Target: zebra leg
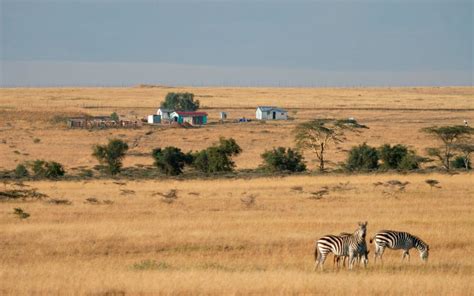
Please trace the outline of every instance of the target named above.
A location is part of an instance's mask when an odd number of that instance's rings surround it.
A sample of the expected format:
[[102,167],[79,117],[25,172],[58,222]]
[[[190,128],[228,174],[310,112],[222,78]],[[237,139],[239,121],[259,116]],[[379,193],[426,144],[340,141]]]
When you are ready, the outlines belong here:
[[404,250],[402,257],[402,262],[404,262],[405,257],[408,256],[409,258],[409,255],[408,250]]

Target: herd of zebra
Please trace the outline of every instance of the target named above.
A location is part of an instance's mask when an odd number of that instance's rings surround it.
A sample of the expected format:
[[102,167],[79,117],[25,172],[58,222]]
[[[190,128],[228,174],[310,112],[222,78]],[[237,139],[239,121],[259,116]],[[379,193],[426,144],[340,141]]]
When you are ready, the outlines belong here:
[[[317,240],[315,250],[315,271],[320,265],[321,271],[328,254],[333,252],[334,258],[334,263],[337,267],[341,258],[344,266],[345,259],[348,258],[348,267],[352,270],[355,260],[359,263],[362,261],[366,267],[368,263],[368,258],[369,250],[366,242],[367,222],[358,222],[358,229],[353,233],[342,233],[339,235],[325,235]],[[419,251],[421,259],[426,262],[429,255],[429,245],[417,237],[406,232],[402,232],[389,230],[382,230],[376,233],[374,237],[370,239],[370,243],[374,243],[375,248],[374,261],[374,265],[378,257],[382,262],[382,258],[385,248],[394,249],[403,249],[402,262],[406,257],[410,258],[409,251],[411,248],[415,248]]]

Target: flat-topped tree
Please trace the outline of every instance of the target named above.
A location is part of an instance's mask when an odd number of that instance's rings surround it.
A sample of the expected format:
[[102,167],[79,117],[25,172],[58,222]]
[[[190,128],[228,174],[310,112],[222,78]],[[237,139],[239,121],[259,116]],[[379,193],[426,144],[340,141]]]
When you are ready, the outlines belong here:
[[434,126],[421,129],[421,131],[429,134],[442,142],[444,144],[440,147],[433,147],[427,148],[427,151],[430,156],[433,156],[438,158],[446,169],[446,170],[450,170],[451,166],[451,159],[454,155],[453,152],[455,149],[456,145],[469,141],[469,139],[474,132],[474,128],[468,126],[458,125],[453,126]]
[[199,100],[194,100],[194,94],[186,92],[184,93],[177,93],[171,92],[166,95],[165,101],[161,103],[161,107],[164,108],[173,110],[178,111],[195,111],[199,108],[200,104]]
[[345,136],[345,132],[359,132],[360,129],[369,127],[359,124],[355,119],[316,119],[311,121],[305,122],[298,125],[295,130],[295,138],[296,144],[299,149],[312,151],[316,156],[316,158],[319,162],[319,170],[324,172],[326,163],[325,154],[326,150],[332,145],[336,146],[346,140]]

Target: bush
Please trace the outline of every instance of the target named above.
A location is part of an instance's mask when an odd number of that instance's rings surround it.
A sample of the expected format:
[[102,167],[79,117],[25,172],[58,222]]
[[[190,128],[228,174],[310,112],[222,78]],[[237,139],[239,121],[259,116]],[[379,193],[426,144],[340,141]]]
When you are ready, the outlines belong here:
[[235,140],[231,138],[227,139],[223,138],[220,138],[219,145],[210,147],[206,149],[193,154],[193,158],[192,163],[193,167],[194,167],[202,172],[206,173],[225,172],[234,170],[235,165],[231,158],[233,156],[240,154],[242,150]]
[[20,178],[28,177],[29,175],[29,173],[25,165],[23,164],[18,164],[16,168],[15,169],[14,173],[15,177]]
[[380,159],[383,162],[382,167],[388,169],[395,169],[399,168],[399,166],[403,158],[408,154],[408,150],[406,146],[399,144],[392,146],[388,144],[378,147],[378,155]]
[[[451,161],[451,166],[456,169],[466,169],[466,158],[463,156],[456,156],[452,162]],[[471,169],[471,163],[469,159],[467,161],[467,169]]]
[[404,156],[400,161],[398,165],[398,169],[403,170],[414,170],[419,169],[420,165],[420,163],[425,160],[414,153],[410,152]]
[[51,179],[60,178],[58,177],[64,176],[65,172],[64,168],[63,167],[60,163],[52,161],[48,162],[49,161],[40,160],[36,160],[32,163],[31,167],[35,177],[43,178],[44,177]]
[[122,165],[123,158],[125,157],[125,154],[129,147],[125,142],[119,139],[111,139],[107,145],[95,145],[93,148],[93,156],[97,158],[100,163],[104,164],[107,170],[110,174],[114,175],[120,172]]
[[194,94],[190,93],[175,93],[171,92],[166,95],[165,101],[161,103],[161,107],[178,111],[194,111],[198,109],[200,104],[199,100],[194,101]]
[[279,147],[269,151],[265,151],[261,156],[264,161],[264,168],[270,171],[289,172],[301,172],[306,170],[306,165],[304,164],[302,155],[296,151],[295,151],[290,148],[286,149],[283,147]]
[[363,144],[352,148],[349,152],[348,159],[347,158],[346,168],[352,171],[367,171],[376,170],[378,167],[378,159],[379,161],[377,150],[376,148],[369,146],[365,143]]
[[54,179],[65,175],[65,171],[63,167],[60,163],[52,161],[50,162],[46,162],[46,166],[45,177],[50,179]]
[[168,175],[177,175],[181,174],[185,164],[190,163],[191,161],[191,156],[188,154],[184,154],[179,148],[173,147],[167,147],[163,149],[157,148],[153,150],[152,155],[155,160],[155,166],[157,166],[160,171]]
[[119,116],[116,112],[112,112],[114,113],[111,113],[110,117],[112,121],[119,122],[120,120]]

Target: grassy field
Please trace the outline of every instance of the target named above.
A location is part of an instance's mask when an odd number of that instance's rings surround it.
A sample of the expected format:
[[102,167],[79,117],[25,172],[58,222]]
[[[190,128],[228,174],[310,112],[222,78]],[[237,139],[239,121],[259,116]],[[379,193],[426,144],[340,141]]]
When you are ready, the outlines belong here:
[[[21,161],[39,158],[48,159],[53,158],[69,168],[95,165],[96,161],[91,155],[92,144],[105,142],[107,138],[118,137],[131,143],[130,155],[124,163],[128,166],[153,163],[148,155],[153,148],[174,145],[187,151],[202,149],[217,141],[220,136],[233,136],[244,150],[235,161],[239,169],[256,168],[261,162],[260,154],[275,146],[294,147],[292,130],[297,123],[314,118],[330,117],[343,118],[354,117],[371,128],[358,136],[348,134],[348,140],[339,150],[331,149],[328,156],[335,162],[344,160],[347,148],[365,141],[370,145],[379,145],[385,143],[403,143],[422,154],[427,146],[435,144],[433,140],[418,130],[422,127],[447,124],[462,124],[464,119],[474,122],[474,88],[443,88],[320,89],[230,88],[85,88],[71,89],[67,88],[21,89],[0,89],[0,169],[12,169]],[[209,114],[210,124],[201,129],[167,129],[147,127],[137,130],[103,130],[99,131],[69,130],[63,125],[54,124],[50,122],[57,115],[75,115],[83,113],[94,115],[108,115],[115,111],[129,118],[139,118],[154,113],[166,94],[172,91],[192,91]],[[259,105],[275,105],[287,108],[294,120],[282,122],[268,122],[264,124],[258,122],[217,124],[219,111],[229,111],[229,122],[241,117],[255,118],[255,108]],[[312,156],[308,155],[309,167],[313,167]]]
[[[472,174],[448,175],[375,175],[267,178],[244,180],[145,181],[124,183],[115,181],[67,182],[30,182],[26,184],[50,197],[35,201],[0,203],[0,254],[0,294],[38,293],[43,294],[104,294],[108,293],[147,294],[308,294],[312,293],[339,294],[411,295],[415,294],[446,295],[467,295],[472,293],[474,226]],[[325,272],[314,272],[314,241],[321,235],[356,230],[357,221],[368,220],[368,236],[384,228],[409,231],[429,242],[431,250],[428,264],[421,263],[416,250],[412,250],[410,263],[401,264],[401,251],[386,251],[384,266],[374,265],[372,255],[367,269],[360,268],[353,271],[333,270],[331,257],[327,260]],[[373,182],[385,182],[393,179],[410,182],[403,192],[392,186],[374,186]],[[32,215],[27,220],[21,220],[11,213],[18,206]],[[328,185],[330,193],[319,200],[312,193]],[[171,202],[159,195],[177,189],[177,198]],[[441,188],[431,189],[425,182],[426,178],[439,180]],[[71,205],[51,205],[50,199],[68,199]],[[87,198],[96,198],[101,204],[88,203]]]
[[[180,180],[176,179],[131,181],[112,179],[84,181],[31,181],[20,184],[5,181],[0,187],[0,191],[15,189],[36,190],[47,195],[41,199],[0,200],[0,294],[77,294],[108,295],[139,294],[197,294],[234,295],[245,294],[472,295],[474,224],[473,215],[474,177],[472,173],[446,174],[400,174],[387,173],[364,175],[324,175],[242,179]],[[292,132],[296,124],[313,118],[330,117],[344,118],[353,117],[371,128],[360,135],[350,135],[342,147],[329,151],[328,157],[334,162],[345,160],[347,148],[364,142],[373,145],[402,143],[424,155],[424,148],[436,145],[435,141],[418,130],[427,126],[474,122],[474,87],[355,89],[197,88],[137,87],[133,88],[86,88],[0,89],[0,169],[12,169],[19,163],[37,158],[62,162],[70,173],[77,167],[91,167],[98,163],[91,155],[91,145],[116,137],[126,140],[131,147],[124,166],[151,164],[153,160],[147,155],[153,148],[171,145],[187,150],[201,149],[212,144],[221,136],[234,137],[244,150],[236,159],[237,169],[256,168],[261,162],[260,153],[275,146],[294,147]],[[358,221],[367,221],[369,237],[381,229],[404,230],[419,236],[431,246],[429,264],[422,264],[415,249],[411,253],[411,262],[402,264],[400,251],[385,251],[385,266],[373,265],[373,245],[368,268],[332,270],[332,256],[326,262],[324,272],[314,272],[314,242],[321,235],[355,231]],[[210,115],[210,124],[200,129],[170,129],[149,127],[133,130],[68,130],[64,125],[53,122],[55,117],[82,114],[107,115],[114,111],[129,118],[140,118],[155,111],[161,100],[170,91],[191,91]],[[288,109],[293,121],[238,124],[231,121],[243,116],[253,119],[256,105],[277,105]],[[224,124],[217,124],[219,111],[229,111],[230,121]],[[12,212],[20,207],[31,216],[21,220]],[[409,183],[404,189],[385,183],[391,179]],[[428,179],[438,179],[441,188],[431,188],[424,182]],[[320,198],[315,193],[325,188],[330,193]],[[172,190],[176,190],[176,198],[162,197]],[[306,154],[308,166],[314,168],[311,154]]]

